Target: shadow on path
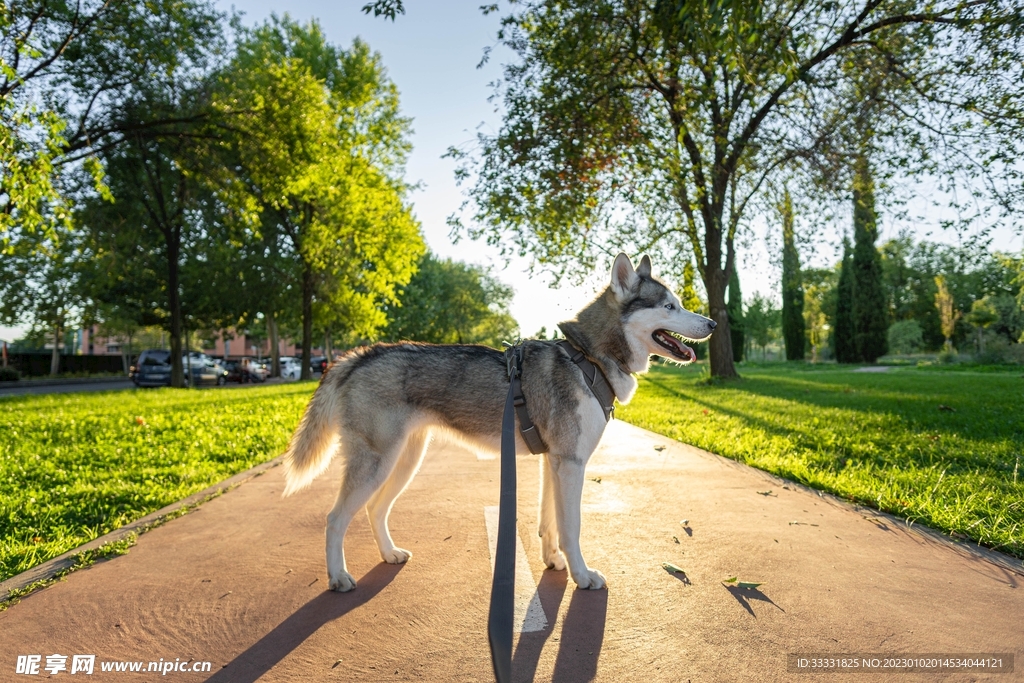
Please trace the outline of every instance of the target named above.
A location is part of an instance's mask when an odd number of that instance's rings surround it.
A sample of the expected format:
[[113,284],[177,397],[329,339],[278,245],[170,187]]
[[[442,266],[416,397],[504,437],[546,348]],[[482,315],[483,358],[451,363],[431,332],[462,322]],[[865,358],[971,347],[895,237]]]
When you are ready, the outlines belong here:
[[568,571],[545,570],[542,575],[536,590],[549,626],[543,630],[535,632],[525,632],[521,634],[514,653],[512,663],[513,680],[519,682],[530,682],[534,680],[540,656],[547,641],[553,632],[567,584]]
[[321,627],[370,601],[390,583],[404,566],[380,563],[357,581],[357,589],[348,593],[325,591],[308,602],[262,638],[236,657],[225,667],[208,679],[208,683],[253,683],[281,661]]
[[552,683],[587,683],[595,678],[603,641],[607,615],[608,589],[600,590],[575,590],[560,631],[561,636],[560,647],[555,664]]
[[764,601],[769,603],[784,613],[785,611],[759,590],[756,588],[741,588],[737,586],[725,586],[732,596],[745,608],[748,613],[756,619],[756,615],[751,607],[750,602],[752,600]]

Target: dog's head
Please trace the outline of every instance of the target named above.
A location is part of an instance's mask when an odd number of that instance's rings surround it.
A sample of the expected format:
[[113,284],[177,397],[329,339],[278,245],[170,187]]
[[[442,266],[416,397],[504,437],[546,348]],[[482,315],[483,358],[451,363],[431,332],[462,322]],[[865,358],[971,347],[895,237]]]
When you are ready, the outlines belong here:
[[684,309],[678,297],[665,285],[653,277],[651,259],[644,255],[635,270],[627,254],[619,253],[612,266],[610,288],[620,308],[624,328],[630,344],[636,351],[646,350],[647,355],[654,354],[679,362],[689,363],[697,359],[694,350],[682,342],[701,342],[709,338],[717,323],[710,319]]

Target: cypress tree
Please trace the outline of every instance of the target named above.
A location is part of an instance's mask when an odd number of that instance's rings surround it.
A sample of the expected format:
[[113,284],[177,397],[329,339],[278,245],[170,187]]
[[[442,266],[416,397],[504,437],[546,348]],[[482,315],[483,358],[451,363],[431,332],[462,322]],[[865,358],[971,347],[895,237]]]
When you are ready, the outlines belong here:
[[783,262],[782,285],[782,324],[787,360],[803,360],[805,351],[805,324],[803,316],[804,294],[801,279],[799,257],[795,246],[793,210],[791,198],[787,189],[785,193],[781,210],[783,221]]
[[743,359],[745,344],[744,320],[742,306],[742,299],[737,269],[734,264],[728,287],[727,311],[730,329],[734,362],[740,363]]
[[877,231],[873,189],[873,179],[867,157],[862,153],[855,161],[853,193],[854,205],[854,250],[852,262],[854,277],[853,317],[857,360],[872,363],[887,352],[887,309],[882,280],[882,271],[880,254],[875,246]]
[[853,363],[857,361],[853,315],[854,285],[853,269],[850,244],[848,239],[844,238],[844,246],[843,257],[837,289],[836,315],[833,323],[832,338],[833,351],[837,361],[841,363]]

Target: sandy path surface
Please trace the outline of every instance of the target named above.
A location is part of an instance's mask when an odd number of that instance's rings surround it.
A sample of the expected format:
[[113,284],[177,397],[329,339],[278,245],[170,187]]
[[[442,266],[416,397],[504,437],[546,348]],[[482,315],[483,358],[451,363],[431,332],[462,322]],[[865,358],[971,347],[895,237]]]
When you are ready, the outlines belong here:
[[[542,571],[536,534],[537,456],[519,458],[519,528],[528,575],[519,574],[523,633],[517,636],[513,667],[519,681],[791,681],[808,677],[787,669],[790,653],[964,654],[1005,653],[1015,656],[1014,673],[875,674],[869,680],[1024,680],[1024,593],[1021,575],[906,527],[615,420],[590,465],[583,500],[583,549],[589,563],[609,577],[609,590],[577,591],[564,572]],[[360,586],[348,595],[328,592],[323,555],[324,517],[335,495],[336,468],[298,496],[282,499],[282,468],[275,467],[193,512],[142,535],[130,553],[79,572],[0,613],[0,681],[35,680],[16,673],[18,655],[41,655],[40,676],[49,656],[96,655],[94,673],[86,681],[489,681],[491,676],[485,629],[491,567],[485,508],[498,502],[498,463],[458,447],[434,445],[418,475],[391,513],[392,536],[415,557],[404,567],[381,564],[365,518],[357,519],[347,537],[348,564]],[[211,672],[145,673],[149,661],[211,662]],[[102,672],[102,662],[141,661],[144,672]],[[726,586],[724,578],[765,583],[755,590]],[[685,580],[662,569],[667,560],[686,570]],[[852,680],[849,674],[816,674],[808,680]]]

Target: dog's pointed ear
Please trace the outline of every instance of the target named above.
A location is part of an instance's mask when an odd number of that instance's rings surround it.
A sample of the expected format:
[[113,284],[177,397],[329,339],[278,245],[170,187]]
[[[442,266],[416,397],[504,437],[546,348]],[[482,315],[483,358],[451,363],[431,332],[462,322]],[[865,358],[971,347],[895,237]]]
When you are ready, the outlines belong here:
[[652,276],[652,263],[650,258],[648,255],[644,255],[641,259],[639,266],[636,269],[637,274],[644,277],[651,278]]
[[639,278],[628,256],[624,253],[619,253],[612,266],[611,275],[611,287],[616,296],[620,300],[624,300],[629,297]]

